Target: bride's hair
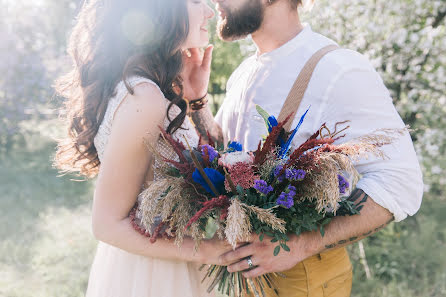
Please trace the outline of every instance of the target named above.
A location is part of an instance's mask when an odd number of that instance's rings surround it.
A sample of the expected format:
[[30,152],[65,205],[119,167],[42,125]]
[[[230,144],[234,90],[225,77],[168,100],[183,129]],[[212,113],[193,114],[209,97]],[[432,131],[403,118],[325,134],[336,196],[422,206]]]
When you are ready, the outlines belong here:
[[57,80],[55,86],[57,93],[66,98],[65,107],[62,112],[62,117],[68,124],[68,138],[59,141],[54,164],[64,172],[78,172],[83,175],[91,177],[97,174],[100,163],[94,143],[94,138],[104,117],[109,99],[114,96],[115,87],[123,79],[131,95],[133,91],[127,82],[128,78],[135,75],[153,80],[160,88],[170,104],[166,115],[175,103],[182,111],[176,118],[170,120],[167,132],[172,133],[180,128],[186,116],[187,105],[183,99],[182,82],[179,75],[182,68],[181,46],[185,41],[189,32],[189,24],[186,0],[87,0],[82,6],[68,43],[68,52],[74,62],[71,71]]

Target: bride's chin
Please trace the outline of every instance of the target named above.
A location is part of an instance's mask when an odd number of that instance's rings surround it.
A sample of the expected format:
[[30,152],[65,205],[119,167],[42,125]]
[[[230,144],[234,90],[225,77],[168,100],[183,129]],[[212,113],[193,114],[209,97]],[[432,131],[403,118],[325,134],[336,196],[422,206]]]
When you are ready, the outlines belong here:
[[209,46],[209,38],[207,34],[206,35],[205,37],[203,36],[200,38],[194,41],[189,41],[184,44],[183,43],[182,50],[183,50],[191,48],[202,48],[207,46],[208,44]]

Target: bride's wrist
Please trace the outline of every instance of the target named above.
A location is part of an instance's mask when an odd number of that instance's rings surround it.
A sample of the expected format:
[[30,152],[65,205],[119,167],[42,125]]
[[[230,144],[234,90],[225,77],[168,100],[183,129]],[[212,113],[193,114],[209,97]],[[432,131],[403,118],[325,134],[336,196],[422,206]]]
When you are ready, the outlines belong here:
[[198,98],[190,99],[185,99],[188,105],[188,109],[192,112],[195,112],[200,110],[207,106],[208,102],[208,93],[207,93],[203,96]]
[[184,238],[184,240],[182,244],[182,252],[183,260],[187,262],[201,263],[203,259],[203,256],[201,252],[200,254],[200,247],[197,251],[195,248],[195,243],[193,239],[189,238]]

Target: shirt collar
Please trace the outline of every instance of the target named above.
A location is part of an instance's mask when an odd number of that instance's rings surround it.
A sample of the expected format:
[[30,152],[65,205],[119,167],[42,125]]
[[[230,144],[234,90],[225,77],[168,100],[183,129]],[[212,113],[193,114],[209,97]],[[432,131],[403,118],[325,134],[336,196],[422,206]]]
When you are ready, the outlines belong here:
[[308,37],[312,31],[311,26],[307,23],[303,23],[303,27],[302,31],[298,33],[295,37],[280,47],[269,52],[259,55],[258,50],[255,55],[257,61],[263,62],[265,63],[274,61],[281,57],[287,56],[293,52],[298,48],[304,45],[307,41]]

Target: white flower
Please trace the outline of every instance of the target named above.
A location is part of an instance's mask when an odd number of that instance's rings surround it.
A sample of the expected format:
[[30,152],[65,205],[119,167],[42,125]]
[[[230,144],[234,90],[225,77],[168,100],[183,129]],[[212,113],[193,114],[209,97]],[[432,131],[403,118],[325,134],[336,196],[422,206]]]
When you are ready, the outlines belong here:
[[243,163],[249,163],[247,164],[253,163],[254,159],[253,155],[249,153],[240,151],[236,151],[236,152],[227,153],[222,155],[218,161],[220,166],[230,167],[240,162]]

